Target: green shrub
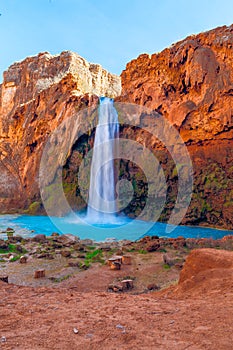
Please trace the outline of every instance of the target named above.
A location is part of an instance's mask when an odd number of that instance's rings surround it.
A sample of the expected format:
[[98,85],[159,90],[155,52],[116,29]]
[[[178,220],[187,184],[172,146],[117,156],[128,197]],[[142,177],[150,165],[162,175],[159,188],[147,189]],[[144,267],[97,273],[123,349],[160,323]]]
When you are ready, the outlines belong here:
[[146,254],[149,253],[145,250],[141,249],[137,251],[139,252],[138,253],[142,254]]
[[14,256],[14,257],[10,259],[10,262],[14,262],[18,260],[19,260],[22,255],[16,255],[18,256]]
[[72,276],[69,274],[67,275],[55,278],[50,278],[50,280],[51,280],[55,283],[59,283],[65,280],[66,280]]
[[164,269],[169,270],[171,268],[168,264],[164,264],[163,267]]
[[93,251],[91,251],[86,253],[86,258],[85,256],[84,264],[89,267],[91,263],[97,262],[104,263],[103,254],[102,250],[98,249],[97,249]]
[[36,201],[32,203],[31,203],[28,208],[29,209],[27,209],[23,212],[26,214],[34,215],[38,213],[40,209],[41,205],[41,202],[37,201]]

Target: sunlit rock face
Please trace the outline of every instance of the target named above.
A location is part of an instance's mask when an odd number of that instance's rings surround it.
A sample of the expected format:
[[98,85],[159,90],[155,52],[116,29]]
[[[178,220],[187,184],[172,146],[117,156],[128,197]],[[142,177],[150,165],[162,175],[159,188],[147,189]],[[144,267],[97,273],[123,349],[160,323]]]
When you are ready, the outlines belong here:
[[0,86],[0,185],[0,212],[7,212],[25,208],[31,203],[39,201],[38,171],[41,155],[45,142],[50,134],[64,120],[72,116],[83,108],[98,105],[98,96],[105,96],[114,97],[119,95],[121,90],[120,77],[109,73],[97,64],[91,64],[76,53],[68,52],[63,52],[59,55],[52,56],[48,53],[42,53],[34,57],[28,57],[24,61],[14,64],[4,73],[3,82]]
[[[159,53],[151,55],[143,54],[128,63],[121,75],[122,83],[122,93],[118,101],[135,103],[149,108],[156,111],[161,115],[167,118],[179,131],[189,150],[194,165],[194,188],[192,202],[183,223],[196,224],[205,224],[229,228],[233,228],[233,132],[233,25],[221,27],[201,34],[190,36]],[[175,196],[173,171],[169,161],[163,161],[164,167],[168,177],[169,193],[170,198]],[[146,144],[156,151],[158,148],[148,139]],[[169,213],[169,202],[164,213],[166,218]]]

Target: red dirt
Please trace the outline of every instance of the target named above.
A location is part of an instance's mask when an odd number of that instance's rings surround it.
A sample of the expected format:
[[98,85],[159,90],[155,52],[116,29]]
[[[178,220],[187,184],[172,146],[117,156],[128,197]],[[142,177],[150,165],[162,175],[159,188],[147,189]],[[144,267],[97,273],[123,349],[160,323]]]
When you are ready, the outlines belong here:
[[[233,261],[233,252],[229,252],[204,249],[191,253],[181,275],[186,274],[187,278],[180,281],[179,285],[162,292],[137,295],[121,294],[115,294],[104,292],[77,292],[73,287],[47,288],[22,287],[0,283],[0,337],[6,337],[6,341],[0,343],[0,349],[34,350],[41,349],[86,349],[186,349],[231,350],[233,341],[233,268],[225,265],[225,261]],[[211,253],[213,258],[209,259],[207,264],[209,269],[201,269],[195,276],[192,269],[188,274],[188,266],[200,263],[200,267]],[[187,284],[187,281],[195,279],[195,284]],[[73,328],[79,329],[78,335],[74,333]],[[218,266],[213,266],[218,261]],[[212,259],[213,265],[209,264]]]

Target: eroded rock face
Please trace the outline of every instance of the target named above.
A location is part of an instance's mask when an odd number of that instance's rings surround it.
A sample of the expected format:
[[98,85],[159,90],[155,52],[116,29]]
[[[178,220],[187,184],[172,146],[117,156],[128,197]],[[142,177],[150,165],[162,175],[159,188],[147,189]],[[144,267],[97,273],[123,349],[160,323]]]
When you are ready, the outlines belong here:
[[[77,54],[70,52],[64,52],[59,55],[53,56],[48,53],[42,53],[34,57],[30,57],[19,63],[13,64],[4,74],[4,79],[0,87],[0,212],[7,212],[25,208],[31,203],[39,201],[38,171],[42,150],[49,135],[64,120],[72,116],[83,108],[98,105],[98,96],[103,96],[115,97],[121,93],[120,78],[107,72],[99,65],[89,63]],[[38,205],[33,208],[38,211]]]
[[[149,55],[143,54],[136,59],[129,62],[121,75],[122,83],[122,94],[118,101],[134,103],[145,106],[165,117],[178,129],[187,146],[192,159],[194,170],[194,182],[193,199],[183,223],[196,224],[207,224],[229,228],[233,229],[233,168],[232,164],[233,154],[233,73],[232,65],[233,59],[233,24],[229,27],[222,27],[197,35],[190,36],[158,54]],[[167,173],[169,186],[173,194],[174,176],[169,164],[165,162],[163,167]],[[157,147],[151,143],[151,148],[156,151]],[[169,211],[168,205],[164,215]],[[151,140],[147,140],[148,148]]]

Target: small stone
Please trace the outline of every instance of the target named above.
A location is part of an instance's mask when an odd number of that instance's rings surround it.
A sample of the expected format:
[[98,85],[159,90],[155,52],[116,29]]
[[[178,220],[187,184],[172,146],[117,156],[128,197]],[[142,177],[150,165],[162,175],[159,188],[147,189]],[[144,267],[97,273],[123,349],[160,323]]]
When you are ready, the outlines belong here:
[[90,239],[84,239],[80,241],[80,243],[86,246],[93,246],[94,245],[94,241]]
[[16,244],[14,243],[21,242],[23,239],[23,237],[16,235],[18,236],[8,236],[8,241],[7,239],[8,243]]
[[65,257],[70,257],[71,256],[71,252],[68,250],[62,250],[61,253],[62,256]]
[[174,268],[181,269],[183,268],[183,263],[177,263],[174,265],[176,267]]
[[6,342],[6,337],[4,336],[1,337],[1,342]]
[[108,237],[110,238],[106,238],[105,241],[107,243],[111,243],[116,242],[116,238],[112,237]]
[[73,328],[73,332],[76,334],[80,333],[79,332],[77,328]]
[[0,276],[0,280],[6,283],[8,283],[8,276],[6,275],[2,276]]
[[148,284],[147,289],[151,291],[152,290],[158,290],[159,288],[156,284],[152,283],[150,284]]
[[43,252],[37,255],[38,260],[39,259],[42,259],[43,258],[51,260],[55,258],[54,257],[51,253],[47,252]]
[[21,256],[19,261],[21,264],[25,264],[27,261],[27,257],[25,256]]
[[59,233],[55,232],[54,232],[50,235],[53,237],[58,237],[59,235]]
[[105,243],[101,243],[99,246],[99,249],[103,250],[101,251],[106,251],[106,252],[111,250],[111,246],[110,245]]
[[120,324],[119,324],[115,327],[118,329],[122,330],[122,333],[125,333],[126,331],[125,326],[123,326]]
[[20,244],[19,241],[16,246],[16,248],[17,252],[22,253],[23,253],[23,248]]
[[108,291],[111,291],[117,293],[117,292],[121,292],[123,291],[123,287],[120,285],[114,284],[110,284],[108,287]]
[[84,263],[83,263],[81,264],[80,265],[80,269],[85,270],[86,270],[90,267]]
[[119,324],[115,326],[117,327],[116,328],[120,329],[124,329],[125,327],[120,324]]
[[68,262],[68,266],[71,267],[80,267],[81,265],[80,261],[78,260],[72,260]]
[[73,248],[74,250],[79,251],[81,246],[80,243],[75,243],[73,246]]

